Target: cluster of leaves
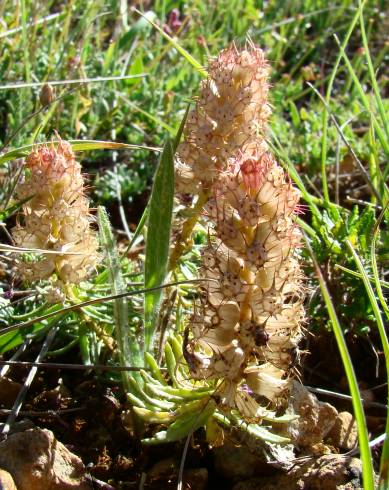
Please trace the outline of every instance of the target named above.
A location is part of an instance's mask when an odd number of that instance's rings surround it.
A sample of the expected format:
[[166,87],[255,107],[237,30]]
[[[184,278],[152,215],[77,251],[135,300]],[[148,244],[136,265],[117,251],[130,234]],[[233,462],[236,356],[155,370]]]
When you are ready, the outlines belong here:
[[[132,378],[131,382],[132,390],[128,395],[136,414],[148,423],[169,425],[167,429],[156,432],[152,437],[142,440],[146,444],[154,444],[172,442],[182,439],[202,426],[211,425],[214,419],[221,424],[228,427],[232,425],[242,425],[248,433],[264,441],[276,444],[284,444],[290,442],[289,438],[273,432],[273,424],[286,424],[297,417],[293,415],[286,415],[277,417],[276,413],[269,411],[265,416],[263,425],[245,423],[236,412],[229,412],[225,415],[217,409],[217,385],[215,381],[209,381],[197,382],[190,379],[189,371],[184,362],[184,354],[182,349],[183,337],[172,335],[165,345],[165,360],[171,385],[167,383],[155,359],[148,353],[145,357],[145,364],[149,371],[141,370],[142,384]],[[209,438],[210,443],[215,442]]]
[[[315,253],[320,263],[329,265],[327,280],[334,303],[338,305],[337,311],[345,332],[354,335],[361,335],[370,333],[375,327],[375,319],[369,299],[366,297],[364,285],[361,281],[356,281],[352,272],[355,265],[354,259],[343,245],[347,239],[354,245],[363,261],[366,272],[371,277],[372,270],[369,258],[374,227],[376,220],[373,208],[367,208],[360,213],[356,206],[349,212],[339,207],[334,214],[334,208],[322,213],[324,223],[318,223],[317,219],[313,219],[315,229],[317,229],[321,240],[314,240],[312,245]],[[316,295],[311,302],[310,309],[313,329],[324,327],[331,329],[331,325],[325,314],[325,306],[320,296]]]

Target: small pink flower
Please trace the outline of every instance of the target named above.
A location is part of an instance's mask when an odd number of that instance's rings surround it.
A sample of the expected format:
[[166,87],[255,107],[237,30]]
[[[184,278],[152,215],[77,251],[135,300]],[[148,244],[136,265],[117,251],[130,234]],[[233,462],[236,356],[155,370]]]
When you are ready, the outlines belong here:
[[179,9],[176,8],[171,11],[168,15],[167,23],[163,25],[163,29],[166,33],[170,35],[177,32],[181,27],[182,26],[182,22],[180,19],[180,13]]

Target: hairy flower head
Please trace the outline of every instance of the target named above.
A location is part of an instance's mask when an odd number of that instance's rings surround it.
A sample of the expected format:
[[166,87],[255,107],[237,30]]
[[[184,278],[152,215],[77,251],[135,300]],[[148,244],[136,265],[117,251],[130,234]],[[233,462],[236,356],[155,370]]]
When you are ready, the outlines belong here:
[[20,247],[60,253],[56,254],[42,254],[30,260],[18,257],[17,269],[22,278],[30,282],[48,278],[54,274],[61,283],[78,283],[86,277],[91,268],[95,267],[98,257],[98,244],[95,232],[90,228],[89,203],[84,194],[84,183],[80,165],[76,160],[70,144],[61,140],[56,144],[38,146],[26,157],[26,178],[16,189],[16,199],[25,201],[22,212],[18,216],[17,224],[11,232],[16,245]]
[[269,68],[262,50],[253,45],[249,45],[242,52],[233,45],[220,53],[218,57],[211,61],[208,72],[209,76],[201,85],[199,96],[196,101],[195,107],[188,115],[184,132],[185,140],[178,146],[178,156],[179,160],[176,171],[176,178],[179,192],[198,194],[200,189],[209,188],[218,177],[221,170],[225,169],[228,161],[244,148],[247,152],[258,147],[261,141],[259,137],[265,133],[270,110],[267,101]]
[[202,84],[199,98],[186,126],[185,140],[179,148],[178,177],[179,186],[187,186],[186,193],[208,188],[210,197],[204,206],[204,217],[209,228],[209,241],[202,254],[202,277],[206,279],[201,300],[201,307],[191,321],[192,338],[187,347],[191,361],[190,370],[193,378],[219,379],[218,394],[224,407],[231,409],[238,409],[244,418],[260,420],[268,404],[278,404],[288,391],[290,371],[301,335],[301,324],[304,318],[304,286],[296,253],[300,240],[300,232],[294,221],[300,195],[269,150],[264,137],[269,111],[267,100],[268,66],[260,49],[252,45],[240,52],[233,46],[222,52],[211,64],[208,80]]

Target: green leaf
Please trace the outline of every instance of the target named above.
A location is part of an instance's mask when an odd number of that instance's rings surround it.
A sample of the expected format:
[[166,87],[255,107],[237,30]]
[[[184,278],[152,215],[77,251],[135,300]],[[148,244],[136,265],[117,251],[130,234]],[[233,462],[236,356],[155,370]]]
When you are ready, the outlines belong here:
[[170,412],[157,412],[143,408],[135,406],[134,411],[141,419],[150,424],[167,424],[171,422],[174,418],[174,414]]
[[0,221],[4,221],[10,217],[17,211],[21,208],[23,204],[30,200],[33,196],[32,195],[8,207],[4,210],[0,212]]
[[190,105],[188,105],[185,112],[184,116],[181,121],[180,124],[179,128],[173,142],[173,149],[175,153],[176,151],[178,146],[185,127],[186,122],[190,107]]
[[173,385],[176,386],[177,382],[175,374],[176,368],[176,360],[172,349],[169,343],[167,342],[166,341],[165,348],[165,360],[169,375],[170,379],[173,381]]
[[[118,347],[120,363],[123,365],[133,365],[140,366],[143,361],[143,339],[138,337],[130,336],[128,305],[127,297],[114,299],[115,334]],[[106,257],[111,285],[111,291],[113,295],[119,294],[126,291],[126,286],[121,271],[120,259],[117,250],[116,242],[112,233],[110,222],[107,213],[103,207],[99,205],[98,212],[100,239],[103,247],[106,253]],[[123,370],[122,377],[125,389],[129,391],[128,373]],[[134,372],[134,378],[139,378],[138,374]]]
[[290,443],[290,439],[286,437],[276,434],[270,431],[269,428],[255,424],[246,424],[243,420],[236,416],[232,414],[228,416],[222,414],[216,411],[213,415],[216,420],[223,425],[229,427],[238,427],[248,433],[259,439],[270,443],[277,444],[286,444]]
[[[142,56],[140,54],[134,61],[131,65],[129,72],[130,75],[138,75],[142,73],[144,69],[143,60]],[[126,86],[131,86],[140,82],[138,78],[130,78],[125,81]]]
[[[174,192],[174,166],[172,145],[169,138],[164,147],[155,176],[151,195],[149,203],[149,214],[146,244],[145,265],[145,288],[150,288],[162,285],[165,279],[166,275],[169,252],[170,237],[172,217]],[[162,290],[145,293],[144,302],[145,334],[145,350],[149,352],[153,344],[153,339],[156,326],[155,324],[159,305],[161,298]]]
[[156,360],[154,358],[150,353],[146,352],[145,353],[145,365],[149,367],[150,370],[152,375],[157,381],[163,385],[167,385],[167,384],[161,372]]
[[299,127],[301,122],[300,115],[296,106],[293,101],[290,101],[289,103],[291,119],[292,119],[292,122],[295,128],[297,128]]
[[166,431],[161,431],[155,434],[153,438],[143,440],[143,444],[151,444],[166,443],[181,440],[189,434],[192,433],[198,428],[206,424],[207,420],[215,412],[215,403],[210,399],[203,408],[199,412],[193,413],[190,412],[180,417],[171,424]]

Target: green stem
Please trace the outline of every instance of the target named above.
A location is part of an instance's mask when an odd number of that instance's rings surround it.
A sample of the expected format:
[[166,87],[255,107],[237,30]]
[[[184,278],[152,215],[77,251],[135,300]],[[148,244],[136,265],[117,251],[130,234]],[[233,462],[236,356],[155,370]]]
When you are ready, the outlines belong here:
[[351,358],[346,343],[342,328],[338,319],[331,296],[317,260],[311,247],[308,240],[306,240],[307,247],[311,255],[319,282],[322,293],[332,325],[334,334],[344,367],[350,390],[355,417],[357,425],[359,442],[362,464],[364,490],[374,490],[374,473],[366,421],[357,380]]

